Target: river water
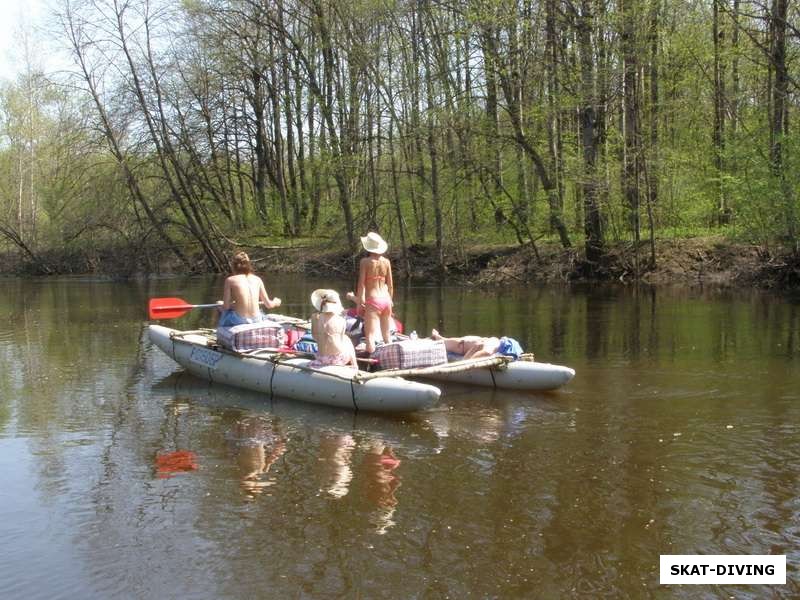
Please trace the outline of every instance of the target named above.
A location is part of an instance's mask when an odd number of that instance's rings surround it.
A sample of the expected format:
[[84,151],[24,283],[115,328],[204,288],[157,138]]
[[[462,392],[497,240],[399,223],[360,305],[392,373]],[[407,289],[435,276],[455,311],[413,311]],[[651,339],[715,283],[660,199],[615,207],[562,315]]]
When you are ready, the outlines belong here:
[[[218,278],[189,278],[130,283],[78,280],[0,280],[0,597],[5,598],[555,598],[791,598],[800,592],[800,301],[745,291],[722,293],[666,289],[521,287],[492,291],[462,287],[400,287],[396,310],[409,331],[513,335],[540,360],[573,366],[578,374],[563,390],[548,394],[512,393],[448,385],[437,408],[396,417],[329,409],[209,384],[189,376],[147,341],[144,330],[148,297],[176,295],[196,304],[215,300],[222,286]],[[661,554],[786,554],[786,586],[659,586],[658,566]],[[347,291],[349,281],[270,278],[267,289],[285,300],[281,312],[308,316],[310,291],[321,285]],[[210,311],[197,310],[168,323],[183,329],[214,325]]]

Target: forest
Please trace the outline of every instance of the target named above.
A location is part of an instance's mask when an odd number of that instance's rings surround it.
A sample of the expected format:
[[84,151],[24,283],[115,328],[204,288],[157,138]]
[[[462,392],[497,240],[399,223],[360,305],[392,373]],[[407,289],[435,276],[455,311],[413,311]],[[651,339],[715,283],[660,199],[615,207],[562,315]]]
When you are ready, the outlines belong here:
[[612,248],[622,248],[639,274],[658,263],[657,241],[709,236],[755,246],[765,254],[800,255],[798,80],[800,29],[797,4],[782,0],[58,0],[45,33],[71,66],[51,72],[41,66],[33,44],[20,41],[24,69],[0,88],[0,249],[6,266],[38,274],[99,271],[156,272],[166,263],[184,272],[225,272],[234,249],[305,247],[311,252],[357,253],[360,235],[374,229],[390,241],[400,270],[408,271],[412,249],[423,249],[441,272],[452,258],[481,245],[503,244],[526,249],[535,258],[544,246],[575,249],[589,274]]

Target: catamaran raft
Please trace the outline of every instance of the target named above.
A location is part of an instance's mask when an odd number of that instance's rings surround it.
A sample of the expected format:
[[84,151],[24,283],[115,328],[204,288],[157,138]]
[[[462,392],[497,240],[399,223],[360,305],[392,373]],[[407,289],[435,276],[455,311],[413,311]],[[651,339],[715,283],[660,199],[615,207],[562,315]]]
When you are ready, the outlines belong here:
[[185,369],[197,377],[267,394],[271,397],[282,397],[349,409],[392,412],[409,412],[427,408],[437,403],[442,392],[438,387],[411,379],[423,379],[515,390],[543,391],[558,389],[574,377],[575,371],[568,367],[523,359],[515,361],[505,356],[492,356],[478,359],[458,360],[430,366],[403,368],[390,368],[373,372],[355,371],[347,367],[331,366],[320,368],[309,368],[313,355],[272,348],[242,351],[221,344],[214,330],[181,331],[152,323],[149,327],[149,337],[152,343]]

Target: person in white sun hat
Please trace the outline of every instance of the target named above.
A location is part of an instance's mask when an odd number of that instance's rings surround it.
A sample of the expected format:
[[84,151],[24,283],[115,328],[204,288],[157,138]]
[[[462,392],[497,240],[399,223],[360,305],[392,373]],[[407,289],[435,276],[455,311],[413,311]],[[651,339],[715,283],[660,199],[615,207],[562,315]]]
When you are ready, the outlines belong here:
[[376,338],[379,332],[384,343],[391,342],[390,331],[392,323],[393,293],[393,284],[391,263],[384,255],[388,248],[388,244],[378,233],[370,232],[365,236],[361,237],[362,246],[370,255],[361,259],[359,266],[359,274],[356,295],[359,311],[363,314],[364,322],[364,335],[366,339],[366,349],[370,354],[375,350]]
[[315,360],[308,365],[313,368],[319,368],[327,366],[350,366],[357,369],[358,367],[354,349],[352,342],[346,334],[346,321],[342,315],[343,309],[338,293],[329,289],[316,289],[311,296],[311,303],[318,312],[314,313],[311,318],[312,335],[318,346],[318,353]]

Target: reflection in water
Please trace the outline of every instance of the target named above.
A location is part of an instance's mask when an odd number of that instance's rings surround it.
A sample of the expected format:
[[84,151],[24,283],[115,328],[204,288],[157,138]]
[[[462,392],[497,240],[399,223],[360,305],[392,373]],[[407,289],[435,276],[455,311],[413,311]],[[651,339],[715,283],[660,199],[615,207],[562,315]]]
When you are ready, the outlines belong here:
[[177,473],[193,471],[198,469],[197,456],[194,452],[186,450],[178,450],[171,452],[157,454],[155,460],[157,476],[161,479],[165,479],[173,477]]
[[320,481],[320,490],[336,498],[341,498],[347,495],[353,475],[351,465],[352,452],[355,447],[355,442],[352,436],[348,434],[322,433],[319,446],[320,450],[319,460],[322,471]]
[[385,534],[396,523],[393,519],[398,501],[395,495],[395,491],[400,485],[400,478],[394,471],[399,466],[401,461],[396,457],[392,448],[379,440],[371,440],[368,445],[361,464],[361,470],[364,477],[365,493],[368,500],[374,508],[369,517],[370,521],[376,528],[376,533]]
[[251,416],[237,421],[229,433],[228,440],[236,457],[236,461],[240,471],[240,486],[247,497],[254,498],[267,487],[275,484],[275,478],[265,478],[271,467],[286,451],[286,445],[285,438],[281,433],[276,420],[260,416]]
[[[796,500],[800,477],[800,305],[797,301],[740,292],[723,297],[699,291],[625,288],[510,288],[495,292],[454,287],[399,286],[398,312],[410,330],[514,335],[540,359],[574,366],[579,375],[556,394],[528,394],[449,386],[438,408],[399,418],[353,413],[276,399],[191,378],[142,337],[142,320],[148,297],[180,296],[198,304],[216,299],[222,280],[193,278],[127,283],[11,279],[0,288],[0,424],[0,536],[15,548],[0,555],[0,597],[245,598],[263,597],[357,597],[596,598],[694,597],[693,590],[663,590],[658,586],[657,559],[662,553],[785,554],[792,574],[800,564],[800,509]],[[317,287],[351,288],[352,282],[270,277],[269,283],[301,317],[310,313],[307,297]],[[198,454],[200,469],[164,480],[154,478],[155,454],[189,450]],[[800,581],[790,575],[786,587],[704,590],[705,597],[800,598]],[[168,324],[183,329],[214,325],[213,311],[194,311]],[[59,582],[58,590],[43,590],[42,572]]]
[[[398,502],[395,493],[400,484],[400,479],[395,471],[401,462],[397,457],[393,448],[382,440],[368,436],[365,441],[358,444],[363,453],[358,472],[358,480],[361,484],[363,495],[369,506],[368,520],[380,535],[396,524],[393,518]],[[343,499],[349,492],[354,476],[352,466],[352,457],[357,445],[352,434],[326,432],[321,434],[319,445],[320,483],[320,490],[327,495],[337,499]]]
[[[431,411],[426,415],[426,420],[439,439],[438,453],[445,447],[447,438],[453,437],[462,438],[481,445],[485,445],[497,441],[506,428],[505,415],[495,408],[491,407],[477,407],[475,412],[468,413],[437,410]],[[521,417],[508,415],[509,420]]]

